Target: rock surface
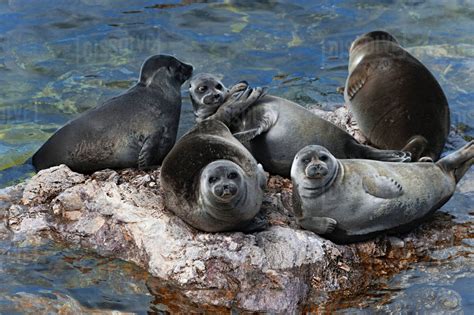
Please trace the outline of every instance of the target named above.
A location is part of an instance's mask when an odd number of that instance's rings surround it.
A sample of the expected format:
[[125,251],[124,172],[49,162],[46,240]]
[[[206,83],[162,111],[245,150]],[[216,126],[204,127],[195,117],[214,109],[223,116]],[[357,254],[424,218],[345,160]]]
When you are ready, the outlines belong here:
[[[14,233],[14,237],[26,237],[42,233],[85,248],[94,250],[101,255],[119,258],[133,262],[150,272],[157,279],[149,283],[150,290],[158,296],[164,296],[172,287],[192,305],[198,305],[200,309],[233,308],[252,311],[291,312],[298,310],[326,310],[343,297],[361,295],[375,278],[389,275],[406,268],[410,263],[425,259],[428,252],[465,239],[473,225],[455,223],[450,216],[440,213],[431,221],[409,234],[378,238],[372,241],[346,246],[338,246],[308,231],[298,229],[292,216],[291,199],[291,181],[278,177],[271,177],[262,210],[271,226],[266,230],[255,234],[231,233],[210,234],[200,232],[192,228],[164,208],[158,170],[147,172],[132,170],[115,171],[105,170],[86,176],[74,173],[64,165],[41,171],[26,183],[0,190],[0,234]],[[350,121],[342,109],[331,117],[343,125]],[[173,310],[172,301],[168,309]]]

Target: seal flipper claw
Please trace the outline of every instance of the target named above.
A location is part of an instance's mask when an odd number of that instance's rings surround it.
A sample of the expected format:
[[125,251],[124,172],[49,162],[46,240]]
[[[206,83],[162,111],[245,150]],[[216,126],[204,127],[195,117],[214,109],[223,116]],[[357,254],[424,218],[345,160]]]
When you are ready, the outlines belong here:
[[419,135],[412,137],[408,142],[402,149],[402,151],[406,151],[410,152],[412,157],[412,161],[418,161],[420,158],[422,154],[428,146],[428,142],[426,138],[420,135]]
[[223,122],[227,125],[236,117],[242,113],[255,103],[263,96],[264,96],[266,91],[260,87],[253,89],[247,86],[245,90],[239,93],[235,96],[231,97],[223,104],[219,107],[216,113],[206,119],[214,119],[219,120]]
[[381,150],[373,148],[368,146],[364,146],[365,148],[362,155],[355,158],[363,158],[383,161],[390,162],[409,162],[412,160],[411,153],[409,152],[393,150]]
[[306,217],[308,218],[298,219],[298,224],[305,229],[309,230],[317,234],[328,234],[333,232],[337,224],[337,221],[331,218],[327,217]]

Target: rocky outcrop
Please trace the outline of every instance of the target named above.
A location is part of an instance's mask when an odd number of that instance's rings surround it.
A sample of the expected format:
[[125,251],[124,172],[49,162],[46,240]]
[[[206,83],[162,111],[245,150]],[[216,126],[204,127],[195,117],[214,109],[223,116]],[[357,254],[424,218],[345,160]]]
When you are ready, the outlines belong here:
[[[13,233],[14,237],[25,237],[29,235],[46,234],[62,241],[96,251],[100,255],[119,258],[135,263],[150,272],[157,279],[149,283],[150,290],[158,296],[165,295],[171,290],[176,290],[192,307],[197,305],[201,309],[234,308],[253,311],[290,312],[298,309],[325,310],[341,298],[363,292],[375,277],[387,276],[407,267],[411,263],[425,258],[427,251],[454,243],[466,238],[473,224],[455,224],[450,216],[440,213],[434,219],[408,235],[384,237],[371,241],[347,246],[338,246],[308,231],[298,229],[293,218],[291,204],[291,181],[278,177],[271,177],[261,213],[269,221],[269,229],[253,234],[236,233],[202,233],[189,226],[165,208],[159,181],[159,170],[147,172],[132,170],[115,171],[105,170],[87,176],[75,173],[65,166],[58,166],[40,172],[26,183],[0,190],[0,217],[3,223],[0,233]],[[173,302],[168,300],[168,308],[173,309]]]

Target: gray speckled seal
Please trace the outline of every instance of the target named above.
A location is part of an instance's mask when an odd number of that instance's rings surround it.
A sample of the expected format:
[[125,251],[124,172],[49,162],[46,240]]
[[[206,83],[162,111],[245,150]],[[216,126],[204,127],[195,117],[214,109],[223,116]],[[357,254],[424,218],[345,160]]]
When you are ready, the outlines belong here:
[[[410,161],[410,154],[405,152],[389,150],[381,150],[360,144],[349,134],[331,123],[319,117],[297,104],[288,100],[269,95],[264,95],[243,111],[234,108],[233,118],[228,125],[235,137],[245,144],[256,159],[270,173],[289,177],[291,164],[296,153],[302,148],[308,145],[315,144],[322,145],[330,149],[337,158],[361,158],[391,161]],[[190,94],[196,117],[203,119],[211,115],[219,109],[218,105],[222,105],[227,95],[215,97],[223,100],[209,104],[204,102],[199,90],[210,91],[208,95],[219,94],[227,90],[222,83],[214,76],[207,74],[204,78],[197,76],[191,80]],[[219,86],[220,90],[216,91]]]
[[223,122],[211,119],[199,123],[179,140],[163,162],[161,170],[161,181],[166,207],[190,225],[199,230],[210,232],[234,231],[238,230],[248,232],[261,227],[254,219],[260,209],[263,198],[263,191],[266,186],[266,176],[262,168],[243,145],[234,138]]
[[181,109],[181,85],[191,76],[193,67],[182,62],[171,56],[163,55],[156,55],[147,59],[142,66],[139,82],[127,91],[86,112],[77,118],[69,122],[53,134],[34,155],[32,161],[34,166],[38,170],[61,164],[65,164],[76,172],[88,173],[107,168],[117,169],[131,167],[146,168],[159,165],[165,156],[175,143]]
[[298,222],[303,227],[338,243],[348,243],[365,240],[383,232],[394,233],[404,232],[414,227],[449,200],[455,190],[457,183],[474,162],[474,140],[458,150],[434,163],[391,163],[367,160],[337,160],[326,148],[319,146],[309,146],[302,149],[295,157],[292,167],[291,174],[293,185],[293,203]]
[[438,159],[446,142],[450,126],[450,118],[448,102],[440,86],[435,78],[424,65],[399,45],[396,39],[388,33],[381,31],[375,31],[362,35],[353,42],[350,49],[349,74],[346,83],[344,94],[346,102],[354,115],[362,132],[372,144],[383,149],[402,150],[412,152],[412,161],[423,160],[430,160],[434,161]]

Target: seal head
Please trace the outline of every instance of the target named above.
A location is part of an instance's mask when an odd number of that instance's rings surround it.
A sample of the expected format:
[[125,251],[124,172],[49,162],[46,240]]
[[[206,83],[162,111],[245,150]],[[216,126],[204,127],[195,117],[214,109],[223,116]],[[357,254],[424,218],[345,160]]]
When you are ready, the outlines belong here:
[[238,209],[238,204],[246,195],[245,175],[242,169],[234,162],[227,160],[218,160],[209,164],[202,170],[200,180],[200,194],[201,202],[207,205],[206,209],[212,217],[222,220],[226,219],[235,220],[235,216],[240,213],[234,213],[233,209]]
[[294,159],[291,170],[291,178],[297,178],[298,188],[309,196],[315,196],[324,192],[327,188],[331,186],[338,172],[339,166],[337,159],[324,147],[316,145],[310,145],[298,152]]
[[206,73],[202,73],[195,76],[191,81],[189,90],[195,116],[201,120],[205,119],[214,114],[217,110],[224,102],[227,97],[228,90],[221,81],[217,79],[214,75]]
[[172,56],[168,55],[155,55],[148,58],[143,64],[140,73],[140,79],[139,81],[142,85],[149,86],[161,84],[166,80],[174,83],[180,86],[192,76],[193,68],[191,65],[184,63]]
[[357,38],[351,45],[349,52],[351,53],[355,50],[364,45],[370,42],[381,41],[388,41],[393,42],[397,44],[399,43],[397,39],[392,35],[387,32],[378,30],[377,31],[373,31],[365,34]]

